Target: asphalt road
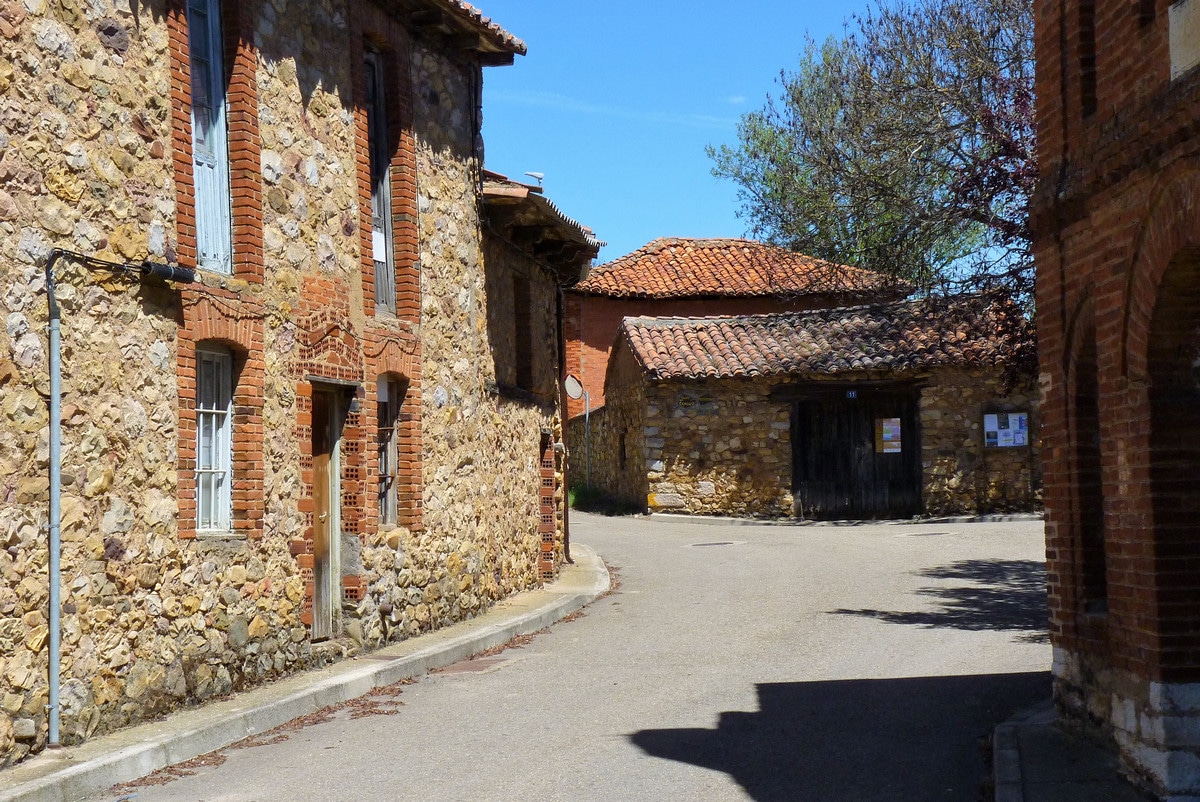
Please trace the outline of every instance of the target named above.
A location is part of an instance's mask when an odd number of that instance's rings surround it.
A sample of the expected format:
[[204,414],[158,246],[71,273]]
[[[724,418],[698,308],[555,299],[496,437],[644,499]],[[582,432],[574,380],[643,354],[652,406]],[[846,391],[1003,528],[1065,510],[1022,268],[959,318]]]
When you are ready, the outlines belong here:
[[94,798],[107,801],[135,792],[137,802],[267,800],[795,800],[819,802],[977,801],[989,767],[984,745],[993,726],[1050,693],[1050,648],[1045,636],[1043,541],[1041,522],[884,524],[852,526],[742,526],[573,515],[572,537],[597,549],[620,581],[617,591],[519,647],[464,663],[209,756],[149,783]]

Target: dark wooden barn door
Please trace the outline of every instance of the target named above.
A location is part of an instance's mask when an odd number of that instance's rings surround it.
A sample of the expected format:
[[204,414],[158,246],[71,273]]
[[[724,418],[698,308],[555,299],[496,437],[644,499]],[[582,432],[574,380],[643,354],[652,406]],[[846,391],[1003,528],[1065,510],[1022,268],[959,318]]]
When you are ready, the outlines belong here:
[[[835,395],[803,399],[792,404],[793,483],[795,516],[812,519],[869,519],[907,517],[921,510],[920,447],[915,393],[842,390]],[[883,442],[881,427],[886,427],[887,441]],[[893,423],[900,423],[898,433]]]

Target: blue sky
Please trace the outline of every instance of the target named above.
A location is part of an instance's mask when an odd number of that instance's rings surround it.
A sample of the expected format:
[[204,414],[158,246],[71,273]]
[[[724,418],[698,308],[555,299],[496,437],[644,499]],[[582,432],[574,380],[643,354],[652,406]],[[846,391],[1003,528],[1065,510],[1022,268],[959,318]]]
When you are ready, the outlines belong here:
[[734,184],[714,178],[704,146],[736,143],[736,124],[740,114],[763,107],[767,94],[777,92],[779,70],[795,68],[807,31],[819,40],[841,31],[844,19],[865,8],[867,0],[717,2],[713,0],[572,2],[568,0],[475,0],[484,13],[527,43],[530,52],[510,66],[487,68],[484,73],[484,135],[488,168],[525,182],[527,171],[545,173],[545,192],[566,214],[593,228],[606,245],[598,261],[610,261],[662,236],[744,236],[746,223],[738,218]]

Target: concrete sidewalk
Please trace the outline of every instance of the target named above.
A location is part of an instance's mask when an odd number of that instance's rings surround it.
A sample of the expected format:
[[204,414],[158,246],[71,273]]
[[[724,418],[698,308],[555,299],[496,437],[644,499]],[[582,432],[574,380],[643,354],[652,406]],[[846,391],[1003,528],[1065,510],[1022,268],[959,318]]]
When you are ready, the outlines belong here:
[[1019,713],[993,731],[993,759],[996,802],[1141,802],[1151,799],[1121,777],[1116,755],[1077,735],[1069,733],[1058,726],[1052,701],[1048,701]]
[[178,712],[164,720],[134,727],[61,750],[49,750],[0,774],[0,802],[70,802],[223,747],[321,709],[368,693],[372,690],[452,664],[521,635],[536,632],[592,602],[610,588],[609,572],[594,550],[584,545],[572,544],[573,565],[565,565],[558,579],[544,588],[523,593],[499,603],[482,616],[318,670],[302,673],[221,701]]

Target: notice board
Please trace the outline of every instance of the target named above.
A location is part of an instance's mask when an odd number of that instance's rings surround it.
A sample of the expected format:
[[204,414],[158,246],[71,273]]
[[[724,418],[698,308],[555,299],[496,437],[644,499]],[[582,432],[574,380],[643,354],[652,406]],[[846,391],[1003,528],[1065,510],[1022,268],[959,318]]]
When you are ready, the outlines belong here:
[[984,446],[990,448],[1022,447],[1029,445],[1029,416],[1027,412],[998,412],[984,415]]

